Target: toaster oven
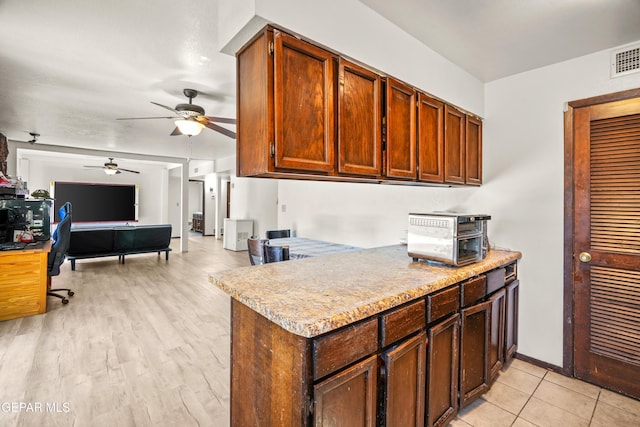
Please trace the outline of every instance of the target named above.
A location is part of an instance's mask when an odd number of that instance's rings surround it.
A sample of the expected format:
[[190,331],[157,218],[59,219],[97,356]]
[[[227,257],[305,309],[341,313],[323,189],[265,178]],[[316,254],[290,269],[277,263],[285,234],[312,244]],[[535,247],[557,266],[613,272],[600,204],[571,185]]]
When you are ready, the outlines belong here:
[[464,266],[484,259],[488,250],[487,227],[487,221],[492,217],[482,214],[476,215],[449,213],[410,213],[407,238],[408,254],[414,261],[425,260],[455,266]]

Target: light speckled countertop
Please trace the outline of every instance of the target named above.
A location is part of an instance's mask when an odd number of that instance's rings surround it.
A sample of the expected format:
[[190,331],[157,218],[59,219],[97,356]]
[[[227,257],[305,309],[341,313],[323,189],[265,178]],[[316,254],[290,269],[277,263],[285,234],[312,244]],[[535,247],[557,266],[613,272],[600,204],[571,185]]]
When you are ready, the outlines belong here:
[[468,266],[457,268],[431,265],[423,262],[414,262],[407,254],[407,245],[397,245],[256,266],[245,267],[209,274],[209,281],[234,298],[292,333],[305,337],[313,337],[376,314],[513,261],[522,257],[520,252],[491,250],[483,261]]

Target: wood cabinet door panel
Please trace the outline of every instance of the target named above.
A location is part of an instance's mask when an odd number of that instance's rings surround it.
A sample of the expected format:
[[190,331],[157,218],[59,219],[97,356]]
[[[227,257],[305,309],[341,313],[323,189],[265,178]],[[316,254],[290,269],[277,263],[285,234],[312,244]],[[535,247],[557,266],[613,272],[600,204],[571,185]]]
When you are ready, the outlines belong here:
[[465,137],[466,121],[464,113],[448,105],[445,105],[445,157],[444,162],[445,178],[445,182],[463,184],[465,181],[465,146],[466,142]]
[[382,150],[381,127],[382,100],[381,93],[381,79],[379,75],[366,69],[341,58],[340,62],[339,75],[338,156],[338,172],[343,173],[374,176],[382,175]]
[[494,294],[488,299],[491,303],[491,312],[489,346],[488,352],[489,374],[489,383],[492,383],[496,378],[504,362],[505,323],[506,319],[506,289],[502,289]]
[[518,334],[518,315],[519,293],[519,280],[515,280],[506,287],[506,311],[505,334],[505,364],[509,362],[514,356],[517,350]]
[[427,368],[427,383],[426,387],[427,393],[427,427],[446,425],[454,418],[458,410],[459,336],[460,319],[459,315],[455,314],[433,326],[428,331]]
[[268,54],[269,46],[273,41],[273,31],[264,30],[238,52],[236,61],[237,75],[237,133],[236,150],[237,170],[238,176],[250,176],[266,172],[272,166],[273,160],[270,154],[270,143],[273,139],[273,56]]
[[385,384],[385,414],[386,426],[393,426],[420,427],[424,425],[425,396],[425,379],[426,351],[427,343],[426,332],[422,333],[389,350],[382,355],[384,370],[386,379]]
[[466,148],[465,152],[466,164],[466,176],[465,183],[473,185],[480,185],[482,182],[482,122],[474,117],[470,116],[466,116]]
[[418,93],[417,134],[419,180],[423,181],[438,182],[444,182],[444,104],[441,102],[429,97],[422,93]]
[[411,87],[390,77],[388,77],[386,87],[386,176],[396,178],[415,179],[417,174],[416,149],[416,91]]
[[462,310],[461,311],[460,374],[460,406],[462,407],[470,403],[481,394],[488,390],[488,351],[491,302],[487,301]]
[[337,80],[335,72],[336,60],[331,53],[301,40],[278,31],[274,31],[274,69],[275,135],[275,168],[281,168],[328,172],[334,170],[335,132],[335,95]]
[[[377,357],[373,356],[314,386],[314,398],[315,402],[314,415],[314,427],[354,426],[373,427],[376,423],[377,373]],[[282,390],[283,394],[288,391]]]

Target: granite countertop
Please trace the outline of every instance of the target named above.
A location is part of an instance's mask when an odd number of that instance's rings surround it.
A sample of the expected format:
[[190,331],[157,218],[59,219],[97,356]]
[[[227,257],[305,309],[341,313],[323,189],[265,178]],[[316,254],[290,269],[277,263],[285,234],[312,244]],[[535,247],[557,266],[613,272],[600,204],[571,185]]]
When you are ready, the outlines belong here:
[[396,245],[263,265],[245,267],[209,274],[210,282],[234,298],[290,332],[303,337],[313,337],[376,314],[406,302],[429,294],[453,284],[521,258],[521,252],[497,250],[491,250],[483,261],[467,266],[458,268],[431,265],[424,262],[414,262],[407,254],[407,245]]

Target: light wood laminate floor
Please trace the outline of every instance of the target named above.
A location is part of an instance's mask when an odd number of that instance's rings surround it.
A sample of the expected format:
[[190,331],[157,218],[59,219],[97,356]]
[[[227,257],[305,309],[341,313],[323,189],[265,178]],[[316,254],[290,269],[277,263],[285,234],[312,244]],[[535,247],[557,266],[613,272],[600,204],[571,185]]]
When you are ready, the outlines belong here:
[[[227,427],[229,422],[229,297],[210,284],[207,277],[208,272],[249,265],[247,253],[223,250],[221,241],[197,235],[190,238],[188,253],[179,254],[177,238],[168,262],[155,254],[131,255],[122,266],[115,257],[78,261],[75,273],[66,262],[60,276],[52,278],[54,287],[71,287],[77,293],[66,306],[50,296],[47,314],[0,322],[0,426],[200,426]],[[640,402],[595,387],[516,360],[499,378],[489,393],[462,411],[452,426],[504,426],[640,425]]]

